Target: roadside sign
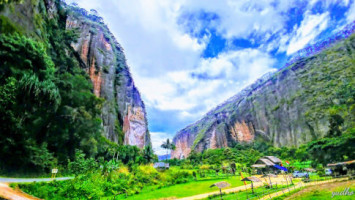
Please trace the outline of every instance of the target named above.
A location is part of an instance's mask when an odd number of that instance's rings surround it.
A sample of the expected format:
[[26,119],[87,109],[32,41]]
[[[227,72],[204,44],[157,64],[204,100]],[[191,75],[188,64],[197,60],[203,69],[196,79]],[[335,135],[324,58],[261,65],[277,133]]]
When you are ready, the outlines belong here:
[[58,173],[58,169],[52,169],[52,173],[54,174]]

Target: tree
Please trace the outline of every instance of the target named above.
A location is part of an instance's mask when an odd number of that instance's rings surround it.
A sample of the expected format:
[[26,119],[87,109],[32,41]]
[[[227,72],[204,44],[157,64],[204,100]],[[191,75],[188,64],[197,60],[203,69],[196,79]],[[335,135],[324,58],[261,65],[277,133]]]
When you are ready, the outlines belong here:
[[341,126],[344,122],[344,119],[338,114],[331,114],[329,120],[329,127],[328,136],[331,137],[336,136],[340,136],[341,134]]
[[188,158],[189,161],[190,159],[191,164],[194,166],[198,165],[200,163],[201,159],[202,158],[201,153],[198,153],[194,150],[192,150],[189,155]]
[[149,146],[145,146],[143,150],[143,156],[145,163],[150,163],[154,161],[155,156],[152,148],[151,145],[147,145]]
[[161,146],[162,148],[167,150],[167,155],[169,155],[169,150],[175,150],[176,147],[173,143],[172,144],[168,138]]
[[327,137],[314,141],[310,142],[307,149],[310,154],[310,156],[316,163],[320,163],[324,165],[328,163],[335,162],[344,161],[348,157],[352,158],[355,157],[355,129],[350,129],[344,132],[341,136],[335,137]]

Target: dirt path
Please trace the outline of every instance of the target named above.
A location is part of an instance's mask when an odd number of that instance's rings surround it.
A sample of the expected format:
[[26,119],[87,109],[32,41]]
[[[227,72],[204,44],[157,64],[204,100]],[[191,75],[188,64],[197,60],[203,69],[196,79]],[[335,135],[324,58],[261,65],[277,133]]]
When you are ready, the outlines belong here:
[[[0,197],[10,200],[39,200],[38,198],[34,197],[23,192],[22,191],[10,188],[8,184],[16,182],[20,183],[29,182],[48,182],[54,180],[51,178],[0,178]],[[55,180],[60,181],[71,179],[73,178],[71,177],[61,177],[59,178],[55,178]]]
[[24,193],[18,190],[15,190],[9,187],[8,184],[2,183],[0,183],[0,197],[10,200],[39,200],[39,199]]

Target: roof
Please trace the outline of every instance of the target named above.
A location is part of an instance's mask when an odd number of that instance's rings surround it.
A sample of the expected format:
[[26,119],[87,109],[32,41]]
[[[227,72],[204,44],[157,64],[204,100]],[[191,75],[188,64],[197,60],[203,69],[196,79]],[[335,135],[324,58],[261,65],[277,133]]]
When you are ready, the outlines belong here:
[[228,182],[222,181],[223,182],[219,182],[215,183],[209,187],[214,187],[215,186],[221,189],[227,187],[231,186],[230,185]]
[[268,159],[274,163],[281,163],[281,160],[278,158],[274,156],[264,156],[264,158]]
[[169,168],[169,163],[159,162],[155,163],[154,164],[154,168]]
[[308,172],[316,172],[316,170],[312,168],[305,168],[304,170]]
[[347,165],[355,163],[355,160],[351,160],[351,161],[342,162],[336,163],[327,164],[328,167],[337,166]]
[[241,180],[242,181],[249,181],[256,182],[260,182],[262,181],[258,178],[253,176],[251,177],[247,177]]
[[267,166],[264,164],[255,164],[250,166],[253,168],[264,168]]
[[258,159],[263,162],[265,165],[270,166],[274,166],[275,164],[271,161],[267,159],[263,158]]

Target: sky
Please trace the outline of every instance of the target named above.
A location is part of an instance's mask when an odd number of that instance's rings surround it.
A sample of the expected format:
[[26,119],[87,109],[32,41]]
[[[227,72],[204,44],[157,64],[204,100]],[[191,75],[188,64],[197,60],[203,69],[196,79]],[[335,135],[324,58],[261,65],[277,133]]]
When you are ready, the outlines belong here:
[[123,47],[134,81],[141,94],[146,106],[150,133],[154,150],[159,155],[166,152],[159,147],[165,139],[173,138],[176,132],[201,118],[208,111],[237,93],[267,72],[272,72],[282,67],[290,56],[294,55],[297,51],[322,39],[340,30],[347,24],[355,20],[355,0],[214,0],[66,0],[67,4],[74,2],[87,10],[94,9],[103,17],[105,22]]

